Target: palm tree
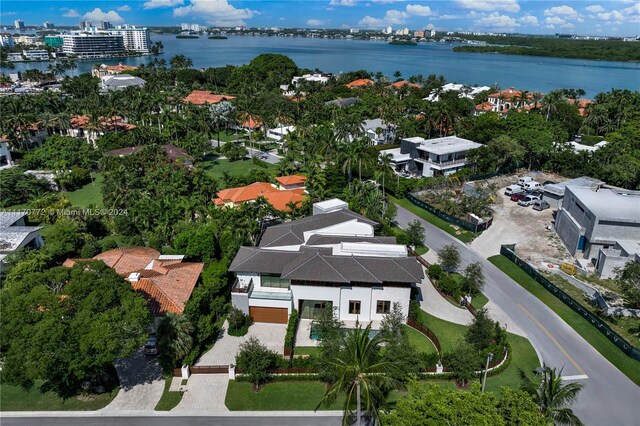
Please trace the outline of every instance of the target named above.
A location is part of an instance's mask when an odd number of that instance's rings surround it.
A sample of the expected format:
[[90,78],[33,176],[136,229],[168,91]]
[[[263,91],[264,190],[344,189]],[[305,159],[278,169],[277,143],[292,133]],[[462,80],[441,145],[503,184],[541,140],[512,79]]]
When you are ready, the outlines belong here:
[[193,344],[193,340],[191,334],[194,328],[187,316],[173,313],[167,313],[163,319],[158,329],[159,339],[159,345],[162,352],[166,354],[174,361],[180,360],[190,353]]
[[379,156],[378,160],[381,170],[382,174],[382,178],[383,198],[385,198],[385,176],[388,172],[392,171],[393,157],[391,154],[387,153]]
[[523,381],[522,385],[522,389],[531,394],[538,407],[541,414],[545,417],[551,420],[556,424],[575,426],[581,426],[582,423],[569,407],[576,399],[583,386],[581,383],[573,383],[563,384],[562,373],[562,368],[559,372],[554,368],[543,365],[540,383],[536,383],[520,369],[520,375]]
[[322,368],[328,370],[336,379],[317,406],[316,410],[323,406],[328,407],[337,400],[337,396],[345,392],[346,396],[343,408],[343,425],[348,425],[352,423],[354,401],[356,414],[356,424],[360,426],[363,412],[377,421],[379,417],[379,410],[386,402],[386,396],[391,389],[398,388],[400,384],[390,376],[397,368],[395,363],[380,360],[380,351],[382,339],[380,333],[370,339],[371,324],[364,329],[359,325],[354,329],[343,335],[340,343],[341,349],[335,356],[323,363]]

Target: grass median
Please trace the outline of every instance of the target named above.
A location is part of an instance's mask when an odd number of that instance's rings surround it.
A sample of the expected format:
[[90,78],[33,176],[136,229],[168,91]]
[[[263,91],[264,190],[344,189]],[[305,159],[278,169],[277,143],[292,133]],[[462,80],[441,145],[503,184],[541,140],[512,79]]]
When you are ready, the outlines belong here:
[[399,199],[389,195],[388,196],[391,201],[423,219],[465,243],[470,243],[477,235],[472,232],[462,229],[421,208],[415,205],[405,198]]
[[600,353],[635,383],[640,385],[640,362],[629,357],[600,332],[588,321],[552,294],[520,268],[504,256],[499,255],[488,258],[488,260],[544,303],[557,314]]

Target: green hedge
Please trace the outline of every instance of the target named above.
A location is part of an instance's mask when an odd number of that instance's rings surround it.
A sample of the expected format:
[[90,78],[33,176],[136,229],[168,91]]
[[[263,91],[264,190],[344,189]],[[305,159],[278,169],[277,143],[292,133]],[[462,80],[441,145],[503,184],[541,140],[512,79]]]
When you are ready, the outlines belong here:
[[285,339],[284,344],[285,348],[294,348],[295,342],[295,338],[297,329],[298,321],[298,314],[297,310],[293,309],[289,317],[286,334],[285,335]]

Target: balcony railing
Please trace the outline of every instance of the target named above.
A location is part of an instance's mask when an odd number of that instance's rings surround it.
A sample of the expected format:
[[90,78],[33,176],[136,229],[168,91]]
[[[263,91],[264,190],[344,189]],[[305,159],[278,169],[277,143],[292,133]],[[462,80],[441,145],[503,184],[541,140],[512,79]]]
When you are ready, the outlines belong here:
[[459,164],[464,164],[468,162],[467,158],[458,159],[447,161],[434,161],[428,158],[418,158],[421,160],[431,165],[442,167]]
[[233,294],[234,293],[250,293],[253,286],[253,282],[254,281],[250,280],[248,285],[242,285],[237,278],[236,279],[233,286],[231,290]]

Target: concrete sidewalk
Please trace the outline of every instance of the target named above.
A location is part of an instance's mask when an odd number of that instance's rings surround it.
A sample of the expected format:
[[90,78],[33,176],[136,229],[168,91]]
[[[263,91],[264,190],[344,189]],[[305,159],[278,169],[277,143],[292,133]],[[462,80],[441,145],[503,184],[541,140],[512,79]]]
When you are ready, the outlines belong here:
[[425,276],[419,286],[421,295],[420,302],[421,309],[430,314],[440,319],[454,323],[464,325],[468,325],[473,321],[473,317],[469,311],[465,308],[460,308],[453,305],[441,296],[434,287],[428,277]]

